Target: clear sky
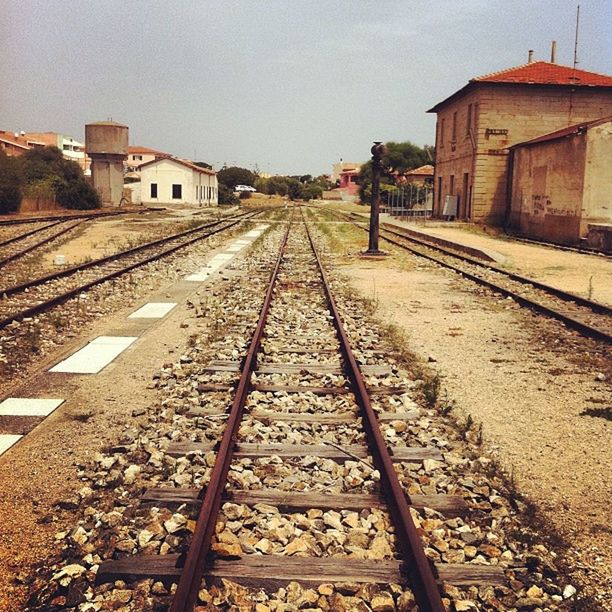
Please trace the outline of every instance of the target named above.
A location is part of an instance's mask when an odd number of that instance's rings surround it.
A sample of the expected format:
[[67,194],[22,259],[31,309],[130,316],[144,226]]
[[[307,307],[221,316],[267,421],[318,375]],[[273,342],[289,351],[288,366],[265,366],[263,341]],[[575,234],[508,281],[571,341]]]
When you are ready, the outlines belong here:
[[[549,60],[551,39],[558,40],[557,62],[572,65],[577,1],[568,0],[260,0],[0,0],[0,130],[57,131],[83,139],[84,123],[111,118],[130,127],[130,143],[153,147],[176,155],[213,163],[257,167],[263,172],[296,174],[329,172],[335,160],[360,161],[367,159],[372,140],[410,140],[419,145],[434,143],[435,117],[424,112],[465,84],[469,78],[526,63],[528,49],[534,49],[536,59]],[[612,0],[582,0],[578,60],[581,69],[612,73]]]

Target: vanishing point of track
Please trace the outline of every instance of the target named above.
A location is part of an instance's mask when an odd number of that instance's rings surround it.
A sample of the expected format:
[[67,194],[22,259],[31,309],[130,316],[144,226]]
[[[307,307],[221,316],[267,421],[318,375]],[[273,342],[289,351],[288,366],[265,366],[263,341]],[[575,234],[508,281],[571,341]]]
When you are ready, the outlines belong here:
[[[201,506],[186,557],[177,554],[133,556],[102,562],[96,581],[131,580],[148,576],[179,582],[170,607],[172,612],[193,610],[204,579],[224,577],[256,587],[258,580],[297,580],[309,582],[375,582],[408,581],[421,611],[444,611],[438,582],[469,577],[470,583],[504,581],[503,573],[499,568],[468,565],[439,564],[435,566],[426,557],[421,539],[411,516],[411,506],[418,507],[418,502],[406,493],[399,482],[394,466],[397,461],[422,461],[433,449],[425,447],[396,447],[392,455],[387,447],[370,396],[385,390],[370,379],[378,373],[377,367],[360,366],[350,345],[326,274],[308,226],[303,220],[291,220],[284,234],[248,350],[239,362],[211,362],[205,371],[235,372],[238,379],[230,386],[234,394],[221,440],[217,445],[179,441],[173,442],[167,452],[175,456],[216,448],[217,453],[208,484],[204,489],[157,489],[146,491],[141,501],[150,503],[181,502]],[[229,499],[247,505],[267,503],[298,511],[310,508],[329,509],[368,509],[368,504],[380,503],[389,513],[395,529],[396,554],[402,561],[363,561],[347,557],[298,557],[250,554],[233,561],[212,558],[211,544],[217,528],[222,504]],[[291,493],[278,490],[233,490],[228,477],[233,461],[241,457],[295,457],[322,456],[341,462],[352,457],[369,458],[379,475],[382,498],[369,495],[318,495],[313,492]],[[246,412],[251,418],[262,418],[261,409],[246,406],[254,391],[293,394],[312,393],[333,396],[344,394],[352,396],[356,411],[332,414],[268,412],[266,418],[292,419],[296,428],[300,422],[348,423],[364,436],[365,445],[343,448],[336,444],[260,444],[241,441],[240,427]],[[317,375],[333,374],[344,377],[345,386],[304,386],[305,372]],[[262,385],[254,382],[254,375],[285,374],[301,379],[298,385]],[[278,354],[286,355],[286,363],[271,361],[261,344],[271,337],[285,345]],[[298,328],[291,313],[296,309],[308,313],[309,329]],[[218,390],[218,385],[200,384],[197,389],[202,393]],[[386,387],[387,393],[401,395],[402,390]],[[289,358],[292,353],[306,363],[297,363]]]

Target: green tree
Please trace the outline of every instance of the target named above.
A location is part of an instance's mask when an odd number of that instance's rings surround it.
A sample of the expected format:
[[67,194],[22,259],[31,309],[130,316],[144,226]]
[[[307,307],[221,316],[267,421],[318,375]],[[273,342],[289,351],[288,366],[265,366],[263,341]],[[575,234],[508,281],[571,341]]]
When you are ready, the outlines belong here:
[[22,178],[20,174],[20,168],[17,159],[6,155],[3,151],[0,151],[0,213],[7,213],[16,212],[19,208],[22,196]]
[[218,190],[218,201],[219,205],[238,205],[239,201],[238,197],[234,194],[233,189],[223,184],[219,183]]
[[221,169],[217,174],[218,182],[232,189],[233,190],[238,184],[253,186],[257,177],[254,173],[247,169],[234,166]]
[[[394,185],[396,176],[402,175],[408,171],[429,163],[431,163],[432,147],[428,145],[422,148],[409,141],[404,142],[389,142],[385,144],[386,152],[382,159],[383,169],[381,176],[381,184]],[[362,165],[360,172],[360,187],[359,192],[360,198],[363,203],[370,203],[371,199],[372,165],[371,160]]]
[[84,210],[99,208],[101,204],[99,195],[91,185],[84,180],[68,182],[60,188],[57,193],[57,201],[63,208]]
[[101,207],[101,202],[98,194],[86,180],[80,167],[76,162],[64,159],[61,151],[56,147],[32,148],[19,158],[23,180],[23,188],[26,194],[32,197],[40,197],[55,198],[61,206],[74,209],[91,209]]
[[319,199],[321,198],[323,192],[323,188],[319,185],[315,183],[311,183],[304,186],[302,192],[302,197],[304,200]]

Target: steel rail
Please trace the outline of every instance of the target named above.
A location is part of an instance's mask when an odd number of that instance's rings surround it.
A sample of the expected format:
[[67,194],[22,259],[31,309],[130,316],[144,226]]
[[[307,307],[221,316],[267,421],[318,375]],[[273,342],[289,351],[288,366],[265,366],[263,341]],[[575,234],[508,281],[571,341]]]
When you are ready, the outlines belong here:
[[196,525],[184,563],[178,585],[169,612],[190,612],[194,608],[200,588],[221,504],[222,496],[234,451],[237,434],[249,390],[252,373],[254,369],[276,282],[287,242],[292,221],[290,220],[280,246],[275,266],[272,272],[260,314],[258,323],[250,344],[248,352],[242,364],[241,374],[222,439],[220,443],[212,473],[200,509]]
[[32,224],[30,223],[60,220],[70,220],[80,218],[101,218],[109,216],[113,216],[129,214],[143,214],[152,210],[154,210],[149,208],[140,208],[136,209],[115,211],[104,211],[92,213],[87,213],[60,215],[53,215],[37,217],[14,219],[0,219],[0,226],[11,225]]
[[391,229],[387,224],[383,224],[382,231],[422,245],[428,248],[440,251],[445,254],[486,269],[488,269],[521,283],[532,286],[569,302],[574,302],[578,304],[589,308],[595,312],[602,314],[612,315],[612,308],[608,306],[552,286],[528,277],[505,270],[495,265],[481,261],[468,255],[456,253],[451,250],[441,246],[432,244],[409,235],[395,229]]
[[[143,250],[168,242],[174,239],[183,237],[223,223],[236,217],[229,218],[216,221],[198,226],[198,227],[174,234],[107,256],[94,260],[73,266],[11,287],[3,288],[0,287],[0,294],[6,296],[14,295],[32,287],[44,284],[49,281],[58,279],[86,269],[107,263],[118,259],[122,257],[131,255]],[[258,213],[259,212],[249,213],[238,217],[239,220],[245,220]]]
[[82,219],[78,220],[69,227],[63,228],[51,236],[44,239],[24,249],[6,257],[0,260],[0,267],[8,263],[26,255],[32,251],[40,247],[45,245],[75,228],[88,220]]
[[55,221],[46,225],[41,228],[37,228],[1,242],[0,243],[0,249],[12,243],[20,240],[25,238],[29,236],[45,230],[62,223],[62,221]]
[[[577,319],[570,315],[545,305],[539,302],[526,297],[493,282],[471,273],[456,266],[398,241],[381,234],[381,238],[385,241],[449,269],[478,284],[485,286],[498,293],[511,298],[521,305],[555,319],[563,323],[568,327],[587,337],[608,343],[612,343],[612,334],[604,330],[592,326]],[[548,287],[551,294],[564,299],[557,292],[572,296],[571,301],[586,301],[591,309],[597,308],[605,314],[612,314],[612,310],[606,306],[556,289],[545,284],[538,288]],[[351,219],[351,222],[367,233],[368,229]],[[437,251],[440,247],[428,244],[423,245]],[[451,252],[454,257],[461,259],[465,257]],[[536,285],[537,281],[528,279],[528,283]],[[402,239],[413,240],[412,238],[402,235]],[[509,275],[504,271],[498,270],[503,274]]]
[[134,269],[155,261],[180,249],[206,238],[226,230],[238,224],[244,219],[240,218],[224,226],[213,230],[202,236],[197,236],[177,245],[139,261],[80,285],[79,286],[43,302],[22,310],[1,320],[0,321],[0,329],[3,329],[13,322],[21,319],[39,314],[55,306],[65,302],[82,292],[88,290],[97,285],[114,279]]
[[412,587],[420,612],[444,612],[445,608],[443,604],[432,566],[425,554],[421,540],[410,514],[410,500],[399,481],[388,450],[380,429],[376,415],[372,407],[364,379],[352,351],[321,260],[306,221],[304,221],[309,241],[318,265],[328,303],[341,347],[342,354],[348,367],[348,373],[353,392],[361,409],[364,426],[368,435],[369,447],[376,466],[380,472],[383,489],[387,494],[387,499],[397,532],[399,547],[404,557],[408,562],[406,568],[411,579]]

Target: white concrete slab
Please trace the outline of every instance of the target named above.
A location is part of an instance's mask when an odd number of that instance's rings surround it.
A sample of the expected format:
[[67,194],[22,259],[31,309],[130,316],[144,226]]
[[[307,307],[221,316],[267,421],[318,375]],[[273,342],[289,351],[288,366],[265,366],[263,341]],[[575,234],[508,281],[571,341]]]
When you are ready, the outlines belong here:
[[50,414],[64,402],[64,399],[22,398],[8,398],[0,403],[0,415],[11,416],[47,416]]
[[49,370],[51,372],[59,372],[85,374],[93,374],[99,372],[110,363],[133,343],[137,340],[137,337],[118,336],[100,336],[83,348],[78,351]]
[[197,272],[195,273],[190,275],[184,278],[186,279],[183,280],[190,282],[202,282],[208,279],[211,273],[207,272]]
[[245,247],[241,245],[231,245],[224,250],[229,253],[236,253],[240,251]]
[[140,318],[162,318],[172,310],[177,304],[175,303],[165,303],[167,302],[160,303],[152,302],[146,304],[128,316],[129,319]]
[[13,434],[0,434],[0,456],[5,452],[20,439],[23,435]]

